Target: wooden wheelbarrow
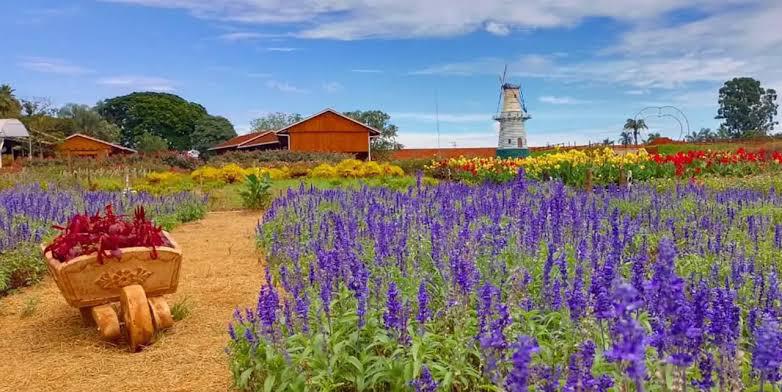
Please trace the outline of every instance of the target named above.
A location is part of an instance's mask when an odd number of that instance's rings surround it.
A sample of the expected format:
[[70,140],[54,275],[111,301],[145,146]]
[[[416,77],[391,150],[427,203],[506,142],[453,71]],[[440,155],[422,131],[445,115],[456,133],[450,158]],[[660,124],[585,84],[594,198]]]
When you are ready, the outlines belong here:
[[167,232],[162,232],[172,246],[168,247],[156,247],[157,257],[152,259],[152,249],[144,247],[122,248],[120,258],[105,258],[102,264],[97,262],[97,254],[79,256],[66,262],[61,262],[53,258],[51,252],[44,253],[48,269],[68,304],[79,309],[86,325],[96,325],[100,336],[107,341],[117,341],[124,331],[130,349],[133,353],[151,342],[155,332],[164,330],[172,326],[174,322],[169,306],[162,295],[173,293],[177,290],[182,254],[181,249]]

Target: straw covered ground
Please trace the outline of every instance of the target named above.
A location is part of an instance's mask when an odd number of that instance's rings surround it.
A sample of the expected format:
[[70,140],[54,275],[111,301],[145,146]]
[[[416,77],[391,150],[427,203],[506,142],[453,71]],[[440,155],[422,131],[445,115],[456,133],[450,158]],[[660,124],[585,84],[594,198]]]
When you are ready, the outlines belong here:
[[226,325],[235,306],[245,307],[254,302],[262,280],[262,270],[254,244],[254,230],[259,214],[250,212],[222,212],[209,214],[204,220],[183,225],[173,231],[173,235],[183,248],[184,256],[178,292],[167,297],[169,304],[185,301],[190,314],[161,336],[155,344],[136,354],[128,353],[123,341],[117,346],[101,343],[95,329],[83,327],[78,310],[68,306],[51,279],[0,300],[0,359],[1,391],[214,391],[229,390],[231,381],[224,349],[227,340]]

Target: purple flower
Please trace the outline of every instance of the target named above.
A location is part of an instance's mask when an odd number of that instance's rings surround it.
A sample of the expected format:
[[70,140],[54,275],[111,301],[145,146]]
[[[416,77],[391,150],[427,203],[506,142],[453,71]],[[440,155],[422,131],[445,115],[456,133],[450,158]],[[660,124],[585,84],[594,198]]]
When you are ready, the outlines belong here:
[[584,316],[587,303],[583,291],[584,285],[583,278],[583,262],[578,260],[573,281],[572,289],[567,294],[567,301],[570,317],[575,323]]
[[774,316],[767,314],[763,314],[761,318],[760,324],[754,332],[754,347],[752,353],[752,366],[755,371],[761,378],[761,383],[764,381],[776,382],[780,381],[780,366],[782,366],[782,339],[782,330],[780,330],[780,324]]
[[714,385],[713,376],[714,361],[711,353],[707,353],[703,355],[698,363],[699,372],[701,378],[696,380],[691,381],[693,386],[702,390],[707,391],[711,390]]
[[402,320],[403,314],[402,304],[399,297],[400,295],[396,283],[392,282],[389,285],[387,293],[387,304],[386,311],[384,315],[384,323],[387,330],[391,331],[395,330],[401,333],[405,322]]
[[634,381],[638,390],[643,390],[643,380],[645,376],[645,341],[646,335],[644,330],[632,316],[633,311],[641,305],[637,292],[630,284],[621,284],[616,288],[614,305],[616,310],[616,316],[611,327],[613,335],[612,348],[603,354],[608,362],[623,362],[626,375]]
[[267,282],[268,283],[261,287],[257,307],[257,316],[264,328],[265,332],[271,334],[277,317],[276,313],[279,308],[279,298],[275,288]]
[[234,326],[232,322],[229,322],[228,325],[228,331],[230,338],[234,341],[236,341],[237,338]]
[[532,354],[539,350],[536,340],[527,336],[521,336],[518,341],[513,347],[514,351],[511,358],[512,362],[512,368],[506,379],[505,385],[507,392],[527,392],[530,375],[530,366],[532,359]]
[[416,392],[435,392],[437,389],[438,383],[434,380],[428,367],[426,365],[422,366],[422,367],[420,376],[414,381],[411,384]]
[[418,313],[416,318],[419,324],[424,325],[431,316],[431,313],[429,309],[429,299],[427,291],[425,282],[421,282],[419,286],[418,297]]

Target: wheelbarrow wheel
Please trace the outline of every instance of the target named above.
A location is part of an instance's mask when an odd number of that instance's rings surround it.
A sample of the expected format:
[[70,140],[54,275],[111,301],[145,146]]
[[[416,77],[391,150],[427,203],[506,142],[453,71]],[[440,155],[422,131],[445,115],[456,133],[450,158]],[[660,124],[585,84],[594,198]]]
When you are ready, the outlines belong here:
[[116,312],[110,304],[105,304],[103,305],[96,306],[91,309],[92,317],[103,340],[108,341],[113,341],[118,339],[121,335],[121,331],[118,317]]
[[120,298],[121,310],[130,351],[134,352],[138,351],[141,347],[150,343],[154,334],[154,328],[148,300],[145,292],[142,286],[138,285],[130,285],[122,288]]

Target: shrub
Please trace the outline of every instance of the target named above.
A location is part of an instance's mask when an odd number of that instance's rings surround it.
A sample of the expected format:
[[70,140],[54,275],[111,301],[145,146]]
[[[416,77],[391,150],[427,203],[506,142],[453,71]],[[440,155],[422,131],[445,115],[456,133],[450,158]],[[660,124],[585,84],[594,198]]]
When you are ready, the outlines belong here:
[[310,171],[310,177],[319,178],[329,178],[337,176],[337,172],[335,167],[327,163],[324,163],[319,165]]
[[5,252],[0,253],[0,296],[4,295],[16,288],[27,286],[39,281],[46,272],[46,266],[40,255],[40,250],[37,243],[27,243]]
[[265,150],[261,151],[232,151],[209,157],[208,162],[212,166],[234,163],[243,167],[264,166],[268,163],[280,163],[307,162],[312,163],[325,162],[334,163],[351,158],[355,157],[351,154],[326,152],[299,152],[284,150]]
[[262,177],[258,177],[254,173],[246,177],[243,188],[240,190],[240,194],[243,204],[246,208],[259,209],[266,207],[271,199],[270,187],[271,187],[270,178],[268,174]]
[[191,174],[191,178],[196,181],[202,182],[207,181],[222,181],[222,174],[221,170],[210,166],[204,166],[194,170]]
[[171,180],[174,176],[174,174],[170,172],[151,172],[146,175],[145,178],[149,183],[153,184],[157,184]]
[[361,177],[361,161],[354,159],[348,159],[340,162],[336,167],[337,174],[341,177]]
[[238,165],[232,163],[222,167],[220,170],[222,180],[227,183],[233,183],[241,181],[245,176],[244,169]]
[[374,162],[366,162],[361,165],[360,172],[360,177],[371,177],[380,176],[384,174],[384,170],[378,163]]

